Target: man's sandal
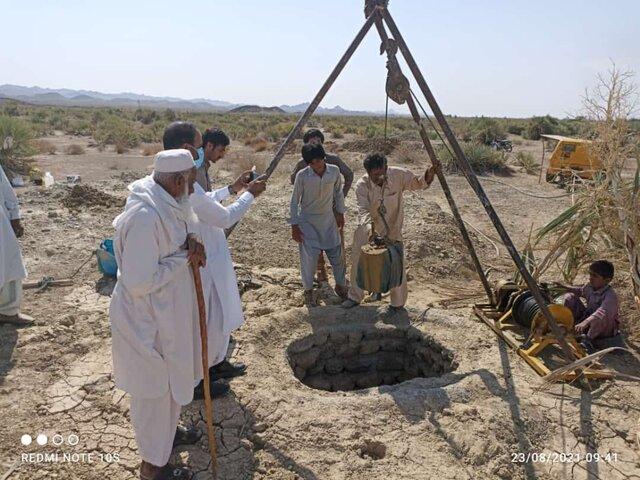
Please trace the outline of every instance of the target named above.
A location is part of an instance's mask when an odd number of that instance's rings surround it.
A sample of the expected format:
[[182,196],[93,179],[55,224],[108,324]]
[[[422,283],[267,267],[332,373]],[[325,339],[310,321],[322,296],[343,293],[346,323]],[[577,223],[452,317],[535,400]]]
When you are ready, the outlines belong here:
[[5,324],[9,324],[20,327],[30,326],[34,324],[34,319],[27,315],[20,313],[18,314],[9,316],[0,314],[0,325]]
[[167,464],[153,476],[140,475],[140,480],[190,480],[192,477],[192,471],[184,467],[178,467],[173,465]]
[[173,447],[184,445],[191,445],[195,444],[200,440],[202,436],[202,432],[198,429],[194,427],[189,428],[182,426],[178,426],[176,430],[173,442]]

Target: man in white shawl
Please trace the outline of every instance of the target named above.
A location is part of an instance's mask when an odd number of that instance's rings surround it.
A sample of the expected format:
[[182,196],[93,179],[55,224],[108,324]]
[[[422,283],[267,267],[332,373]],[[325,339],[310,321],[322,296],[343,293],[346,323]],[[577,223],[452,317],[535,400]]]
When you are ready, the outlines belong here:
[[34,319],[26,315],[20,313],[22,298],[22,279],[27,278],[26,270],[22,258],[19,244],[17,239],[23,235],[23,228],[21,224],[18,199],[4,171],[0,165],[0,324],[13,324],[19,326],[31,325]]
[[[203,288],[206,301],[210,375],[211,381],[232,378],[245,373],[246,367],[242,362],[233,364],[225,359],[232,331],[240,327],[244,321],[241,300],[237,285],[237,280],[224,230],[235,224],[248,210],[256,197],[266,189],[265,181],[256,180],[249,183],[247,177],[250,172],[245,172],[231,185],[212,191],[208,171],[210,165],[223,158],[230,140],[226,134],[218,129],[207,129],[203,135],[190,122],[175,122],[168,126],[163,135],[164,148],[181,147],[188,148],[193,154],[198,171],[194,192],[190,198],[193,209],[198,219],[196,231],[203,241],[208,259],[207,265],[202,272]],[[220,203],[245,189],[236,201],[225,207]],[[198,399],[203,398],[203,382],[199,382],[194,392],[194,398]]]
[[194,384],[202,373],[198,354],[199,336],[198,313],[190,265],[205,266],[204,247],[187,231],[192,214],[188,198],[193,189],[195,171],[191,152],[181,149],[160,152],[155,157],[153,175],[136,182],[129,187],[131,192],[123,213],[112,222],[115,228],[114,248],[118,266],[118,281],[111,300],[110,312],[114,377],[116,386],[132,395],[130,415],[142,461],[140,477],[145,480],[183,479],[191,477],[189,469],[170,466],[168,462],[175,440],[181,406],[191,402]]

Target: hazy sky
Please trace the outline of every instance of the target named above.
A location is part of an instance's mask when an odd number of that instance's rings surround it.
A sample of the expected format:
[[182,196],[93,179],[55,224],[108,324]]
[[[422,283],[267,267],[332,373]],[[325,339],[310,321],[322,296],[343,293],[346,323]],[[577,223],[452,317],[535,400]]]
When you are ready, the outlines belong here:
[[[80,1],[0,0],[0,83],[57,88],[89,89],[110,93],[125,91],[159,96],[198,97],[265,105],[294,104],[310,100],[363,23],[363,1],[241,0],[136,0]],[[577,113],[584,88],[592,83],[596,73],[607,69],[611,58],[623,67],[640,72],[640,2],[636,0],[537,1],[459,0],[391,0],[389,8],[442,108],[447,113],[461,115],[528,116],[549,113],[558,116]],[[385,59],[378,55],[379,41],[374,28],[321,105],[330,107],[337,104],[350,109],[384,110]]]

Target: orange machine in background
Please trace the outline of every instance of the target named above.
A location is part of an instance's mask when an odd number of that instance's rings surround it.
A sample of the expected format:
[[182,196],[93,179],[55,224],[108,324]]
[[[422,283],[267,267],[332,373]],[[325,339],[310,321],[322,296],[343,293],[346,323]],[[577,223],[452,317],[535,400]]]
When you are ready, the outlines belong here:
[[591,153],[591,141],[580,139],[556,135],[541,135],[543,141],[548,140],[557,142],[553,151],[550,156],[546,176],[547,182],[560,181],[564,181],[575,175],[581,178],[591,180],[602,170],[602,162]]

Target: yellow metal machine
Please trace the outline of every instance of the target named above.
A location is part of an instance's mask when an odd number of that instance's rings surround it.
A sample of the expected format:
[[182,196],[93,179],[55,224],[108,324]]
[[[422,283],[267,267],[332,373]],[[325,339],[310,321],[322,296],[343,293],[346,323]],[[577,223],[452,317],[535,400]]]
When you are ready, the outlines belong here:
[[[551,332],[544,317],[530,292],[523,286],[510,281],[499,281],[494,290],[495,304],[479,304],[474,306],[474,313],[525,360],[541,376],[547,375],[562,364],[554,364],[554,357],[560,353],[559,349],[555,348],[558,342]],[[565,335],[565,339],[577,359],[585,357],[586,353],[573,334],[574,320],[572,313],[567,307],[549,301],[548,307],[556,322]],[[611,374],[598,363],[580,371],[572,371],[563,376],[564,381],[571,381],[581,375],[587,378],[610,378]]]
[[541,135],[543,141],[548,140],[557,142],[553,151],[550,156],[546,176],[547,183],[556,180],[565,180],[575,175],[581,178],[591,180],[603,169],[601,161],[591,153],[591,141],[580,139],[556,135]]

